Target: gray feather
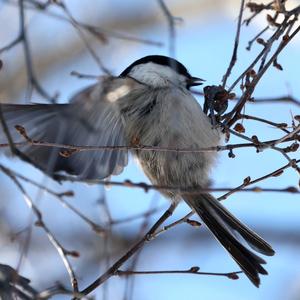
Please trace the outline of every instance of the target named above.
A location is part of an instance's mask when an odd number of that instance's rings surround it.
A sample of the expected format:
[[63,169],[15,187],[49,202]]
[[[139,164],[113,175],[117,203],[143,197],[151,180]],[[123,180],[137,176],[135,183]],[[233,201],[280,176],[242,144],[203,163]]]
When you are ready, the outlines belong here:
[[[55,104],[19,105],[1,104],[1,108],[5,119],[14,142],[21,142],[25,140],[16,131],[14,125],[21,125],[26,129],[26,133],[31,139],[54,143],[81,146],[126,146],[122,119],[116,105],[116,101],[123,97],[126,93],[113,95],[112,101],[106,96],[110,93],[114,93],[119,87],[128,86],[128,80],[122,79],[113,80],[110,77],[101,83],[90,87],[77,94],[72,100],[72,104]],[[32,163],[47,173],[53,175],[59,171],[63,171],[75,175],[80,179],[100,179],[105,178],[111,175],[119,174],[127,164],[128,160],[128,154],[126,150],[107,150],[85,151],[72,154],[70,157],[63,157],[58,153],[64,149],[26,145],[17,148],[26,154]],[[0,132],[0,143],[7,143],[6,137],[1,127]]]
[[[15,142],[22,140],[15,132],[13,128],[16,124],[24,126],[29,136],[34,139],[63,144],[97,146],[141,145],[172,148],[196,149],[216,146],[220,140],[220,131],[212,126],[196,100],[187,89],[188,73],[180,74],[169,66],[152,63],[132,64],[130,68],[125,70],[128,77],[120,78],[107,77],[100,83],[77,94],[70,105],[30,105],[24,106],[0,105]],[[248,249],[238,240],[238,236],[242,237],[253,249],[266,255],[273,255],[274,252],[270,245],[238,220],[210,195],[192,195],[181,192],[179,188],[197,188],[209,185],[209,172],[216,157],[216,152],[201,152],[143,151],[133,150],[144,171],[153,184],[175,187],[176,189],[163,191],[164,195],[176,201],[182,198],[194,209],[217,239],[226,249],[253,283],[258,286],[260,282],[259,274],[267,274],[266,270],[261,266],[265,261]],[[37,165],[51,176],[60,171],[65,171],[83,179],[105,178],[111,174],[119,174],[127,163],[127,151],[116,151],[108,150],[76,153],[67,158],[61,157],[58,153],[61,149],[27,146],[19,147]],[[6,142],[5,136],[0,133],[0,142]]]
[[[126,123],[126,134],[128,141],[137,138],[142,145],[161,147],[189,149],[198,149],[204,147],[208,147],[217,145],[219,140],[219,130],[213,129],[208,119],[204,114],[200,106],[197,102],[187,90],[176,88],[170,88],[152,89],[151,87],[145,86],[136,97],[133,93],[131,98],[121,103],[123,113]],[[215,152],[182,153],[155,151],[134,151],[144,171],[150,179],[153,184],[172,186],[183,186],[206,185],[208,181],[208,173],[216,157]],[[173,198],[179,195],[172,192],[164,191],[165,195]],[[152,104],[155,98],[155,105]]]
[[[146,145],[171,148],[199,149],[218,145],[220,138],[220,132],[213,127],[197,102],[186,89],[175,87],[152,89],[146,86],[140,97],[133,98],[136,101],[121,102],[126,121],[126,135],[129,139],[137,136],[141,144]],[[266,262],[247,248],[238,240],[238,236],[242,237],[253,249],[266,255],[273,255],[274,251],[269,244],[239,221],[212,196],[208,194],[191,195],[181,192],[177,190],[166,190],[162,192],[174,201],[178,201],[181,197],[193,208],[217,239],[226,249],[253,283],[258,286],[260,282],[259,274],[267,274],[266,270],[260,265]],[[208,185],[208,175],[216,156],[216,152],[178,153],[174,152],[158,152],[134,151],[141,165],[153,184],[182,188],[198,188]]]

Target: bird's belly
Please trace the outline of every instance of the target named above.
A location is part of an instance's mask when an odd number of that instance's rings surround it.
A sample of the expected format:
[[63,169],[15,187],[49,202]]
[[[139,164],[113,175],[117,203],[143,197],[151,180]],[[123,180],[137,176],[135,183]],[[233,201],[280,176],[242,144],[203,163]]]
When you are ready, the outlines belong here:
[[[208,183],[208,174],[211,167],[216,156],[216,152],[193,152],[193,150],[217,145],[220,137],[218,130],[212,128],[209,120],[193,97],[181,90],[169,90],[163,89],[156,98],[155,103],[148,101],[145,106],[144,97],[139,109],[126,111],[125,121],[128,143],[132,145],[137,145],[152,146],[165,149],[163,151],[159,150],[153,150],[149,151],[141,150],[134,152],[138,159],[144,171],[153,184],[167,186],[187,188],[192,187],[206,186]],[[176,149],[192,150],[188,151],[176,151]],[[152,103],[150,107],[148,102]]]
[[[212,158],[211,153],[199,152],[191,152],[194,150],[201,148],[201,143],[192,140],[192,137],[186,136],[178,133],[170,135],[162,130],[154,136],[152,141],[149,140],[141,144],[148,145],[154,145],[159,148],[164,148],[165,151],[138,151],[136,154],[142,168],[153,184],[167,186],[187,188],[199,186],[206,186],[208,183],[208,175],[209,169],[212,163]],[[189,150],[185,152],[179,150]]]

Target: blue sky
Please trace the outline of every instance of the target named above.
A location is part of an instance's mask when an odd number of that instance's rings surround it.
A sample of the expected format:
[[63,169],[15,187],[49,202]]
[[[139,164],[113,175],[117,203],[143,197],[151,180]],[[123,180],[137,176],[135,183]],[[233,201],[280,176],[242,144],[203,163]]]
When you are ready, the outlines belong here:
[[[296,242],[299,238],[299,214],[300,208],[299,197],[290,194],[240,193],[232,196],[223,204],[253,229],[262,230],[261,234],[271,243],[276,251],[276,256],[267,259],[269,276],[262,277],[262,286],[256,290],[242,274],[240,280],[232,281],[225,278],[196,276],[192,275],[156,275],[136,277],[133,299],[217,299],[292,299],[299,288],[299,247]],[[219,84],[228,64],[232,51],[236,20],[225,13],[220,12],[212,17],[208,17],[205,21],[194,18],[185,20],[177,29],[176,48],[176,56],[190,71],[193,75],[206,79],[205,85]],[[229,272],[239,269],[221,247],[213,238],[205,239],[206,243],[201,242],[205,228],[195,229],[182,224],[148,244],[142,252],[137,269],[141,270],[186,269],[197,264],[204,271]],[[259,177],[284,165],[286,161],[277,153],[268,150],[258,154],[253,150],[237,150],[235,159],[228,158],[227,153],[221,153],[216,166],[211,175],[214,187],[234,187],[240,184],[246,176]],[[254,97],[273,97],[285,95],[289,92],[300,99],[299,68],[299,38],[286,48],[278,59],[284,70],[270,69],[255,91]],[[98,70],[93,60],[84,51],[74,60],[67,61],[62,65],[53,67],[43,79],[43,84],[50,91],[60,90],[61,94],[60,100],[64,102],[79,89],[91,82],[69,76],[70,71],[74,70],[90,74],[98,74]],[[95,203],[102,191],[102,187],[67,183],[61,186],[44,177],[41,173],[24,163],[2,157],[2,162],[9,166],[58,190],[75,189],[76,196],[72,203],[94,220],[101,222],[102,213]],[[140,190],[114,187],[105,192],[113,218],[119,218],[147,210],[152,201],[167,208],[167,200],[153,192],[145,193]],[[85,233],[89,230],[78,218],[52,201],[44,193],[41,198],[37,190],[25,184],[34,199],[39,198],[39,205],[52,229],[62,238],[67,234],[72,235],[72,231],[81,230]],[[130,44],[122,45],[120,41],[114,41],[109,45],[104,47],[107,65],[118,75],[132,61],[149,54],[161,54],[168,55],[168,47],[158,48],[140,44]],[[5,176],[1,174],[2,186],[12,199],[8,207],[0,202],[0,207],[5,208],[6,214],[16,230],[23,228],[28,221],[29,212],[22,201],[19,193]],[[247,105],[245,113],[267,118],[277,122],[291,122],[291,113],[295,115],[300,113],[298,107],[291,105],[274,104],[270,105]],[[29,255],[24,264],[22,273],[34,279],[36,284],[50,285],[45,280],[39,281],[39,272],[49,270],[58,276],[65,270],[54,251],[50,252],[51,264],[39,257],[40,266],[36,267],[34,258]],[[254,45],[251,53],[245,50],[248,41],[261,29],[260,24],[256,24],[248,28],[243,27],[238,60],[228,84],[238,75],[260,49],[261,45]],[[60,47],[64,36],[71,32],[70,27],[63,32],[61,25],[49,25],[50,20],[43,21],[43,27],[38,29],[34,26],[42,21],[39,16],[33,16],[29,23],[36,37],[41,38],[45,29],[49,30],[52,39],[58,38]],[[120,14],[113,8],[116,4],[121,11],[129,13],[131,6],[146,5],[147,1],[116,1],[111,2],[103,1],[103,18],[108,19]],[[251,121],[245,123],[248,137],[256,133],[261,140],[281,136],[278,130]],[[297,185],[299,178],[294,170],[287,170],[282,177],[271,178],[259,185],[265,187],[282,187]],[[140,31],[136,29],[134,33],[153,40],[165,41],[167,36],[166,23],[162,20],[161,24]],[[121,181],[129,179],[135,182],[148,181],[132,160],[121,175],[112,179]],[[139,231],[140,220],[125,225],[116,227],[114,233],[119,236],[129,236],[132,240]],[[1,243],[1,250],[6,263],[15,264],[18,257],[18,248],[14,245]],[[109,284],[111,299],[121,299],[123,294],[124,280],[113,278]],[[94,268],[90,279],[80,273],[80,263],[74,261],[80,275],[82,287],[91,282],[103,269]],[[186,205],[181,204],[172,220],[174,220],[188,212]],[[74,14],[82,4],[76,0],[73,4]],[[73,248],[76,242],[67,241],[69,247]],[[34,235],[41,236],[41,232],[35,228]],[[44,242],[48,248],[52,247],[45,238]],[[98,238],[91,235],[91,244]],[[156,214],[152,219],[152,223],[160,215]],[[97,290],[97,294],[101,300],[101,291]],[[230,142],[240,142],[235,137]],[[153,5],[148,4],[150,9],[156,9]],[[84,253],[83,257],[89,257],[89,253]],[[81,238],[75,235],[75,240]],[[37,96],[34,101],[39,101]]]

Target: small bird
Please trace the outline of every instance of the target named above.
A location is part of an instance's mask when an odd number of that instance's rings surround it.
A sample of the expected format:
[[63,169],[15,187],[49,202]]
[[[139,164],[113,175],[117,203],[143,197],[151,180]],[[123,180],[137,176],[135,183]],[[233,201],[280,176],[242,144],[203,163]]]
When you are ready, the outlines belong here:
[[[0,109],[11,137],[14,143],[21,143],[25,140],[15,129],[16,125],[23,126],[29,139],[59,144],[82,146],[134,146],[131,152],[138,160],[143,170],[153,184],[181,188],[162,191],[162,194],[176,203],[182,199],[194,210],[255,286],[259,287],[260,281],[259,274],[268,274],[261,265],[267,263],[242,243],[240,237],[255,251],[271,257],[275,252],[269,244],[230,213],[218,200],[208,193],[188,193],[188,189],[199,189],[209,186],[209,174],[217,155],[217,152],[186,152],[158,151],[140,151],[137,146],[142,145],[166,148],[196,149],[219,145],[221,138],[221,131],[212,124],[190,91],[190,87],[202,84],[202,79],[191,76],[187,69],[177,60],[164,56],[154,55],[141,58],[130,65],[117,77],[104,76],[95,84],[77,93],[68,104],[39,104],[25,105],[1,104]],[[22,157],[52,177],[64,173],[70,174],[80,180],[103,179],[113,175],[120,174],[128,162],[128,151],[121,149],[109,149],[93,151],[79,151],[69,155],[60,155],[64,149],[56,147],[45,147],[25,143],[16,145]],[[7,143],[7,135],[0,127],[0,143]]]

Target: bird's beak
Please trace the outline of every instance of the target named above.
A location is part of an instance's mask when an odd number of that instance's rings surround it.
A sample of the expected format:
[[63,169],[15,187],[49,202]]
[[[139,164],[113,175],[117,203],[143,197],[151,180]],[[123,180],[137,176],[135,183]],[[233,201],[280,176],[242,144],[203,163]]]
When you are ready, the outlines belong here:
[[198,85],[202,85],[205,80],[202,79],[197,77],[192,77],[188,79],[187,82],[187,87],[198,86]]

